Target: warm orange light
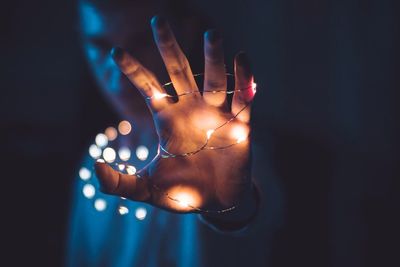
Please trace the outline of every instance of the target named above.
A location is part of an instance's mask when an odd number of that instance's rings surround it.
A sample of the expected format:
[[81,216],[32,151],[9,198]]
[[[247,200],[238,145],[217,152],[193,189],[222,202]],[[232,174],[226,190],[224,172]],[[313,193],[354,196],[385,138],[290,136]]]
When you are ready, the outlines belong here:
[[211,135],[213,134],[215,130],[213,129],[211,129],[207,131],[206,136],[207,134],[207,139],[210,139]]
[[174,208],[178,210],[185,211],[189,211],[199,207],[201,204],[201,199],[200,195],[197,190],[194,189],[190,187],[180,186],[176,186],[169,190],[168,195],[169,195],[170,205]]
[[155,92],[153,96],[154,99],[161,99],[168,96],[167,94],[163,93]]
[[109,141],[113,141],[117,138],[117,134],[118,134],[116,129],[113,127],[108,127],[105,131],[105,135],[106,135]]
[[239,143],[240,143],[246,140],[247,139],[248,131],[244,126],[237,125],[233,127],[232,131],[232,135],[235,140],[236,138],[236,142]]
[[130,133],[132,128],[130,123],[128,121],[124,120],[125,121],[121,121],[118,126],[118,129],[121,135],[126,135]]

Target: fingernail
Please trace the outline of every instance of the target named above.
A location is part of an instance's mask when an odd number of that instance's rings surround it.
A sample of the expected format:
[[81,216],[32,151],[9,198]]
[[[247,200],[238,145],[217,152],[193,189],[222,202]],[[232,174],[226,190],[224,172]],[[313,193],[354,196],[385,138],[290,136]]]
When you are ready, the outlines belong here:
[[123,49],[122,49],[119,47],[114,47],[112,48],[110,53],[113,59],[116,60],[120,60],[122,58],[123,54]]
[[219,32],[217,30],[213,29],[210,29],[212,30],[208,30],[205,34],[205,38],[210,41],[209,42],[213,44],[220,40],[221,40],[221,36]]
[[152,19],[151,20],[151,25],[154,27],[159,28],[165,26],[167,24],[167,20],[164,18],[157,15],[155,17],[154,15]]

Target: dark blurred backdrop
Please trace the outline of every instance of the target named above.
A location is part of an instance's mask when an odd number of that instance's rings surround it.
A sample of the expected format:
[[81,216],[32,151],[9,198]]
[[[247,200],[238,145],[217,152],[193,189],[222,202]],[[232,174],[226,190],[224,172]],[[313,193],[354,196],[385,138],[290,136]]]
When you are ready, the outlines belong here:
[[[272,243],[272,266],[399,266],[399,185],[400,173],[399,150],[399,98],[400,94],[399,15],[398,1],[349,0],[344,1],[294,0],[210,1],[210,6],[202,11],[216,18],[226,37],[228,56],[239,49],[247,50],[250,54],[259,88],[254,110],[255,137],[272,157],[284,194],[284,220]],[[2,227],[2,240],[7,249],[2,251],[1,266],[62,266],[72,182],[84,151],[95,134],[114,120],[115,116],[101,97],[90,77],[79,46],[74,1],[39,1],[2,2],[1,75],[1,147]],[[12,264],[3,265],[7,258],[12,259]]]

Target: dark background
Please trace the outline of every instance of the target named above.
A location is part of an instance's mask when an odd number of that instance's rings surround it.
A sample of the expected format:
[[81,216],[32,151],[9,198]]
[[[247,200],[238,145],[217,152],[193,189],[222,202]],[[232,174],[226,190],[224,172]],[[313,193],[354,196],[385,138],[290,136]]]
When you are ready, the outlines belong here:
[[[398,1],[372,1],[262,0],[256,1],[215,1],[206,12],[219,18],[228,40],[236,41],[228,49],[244,48],[250,54],[259,88],[254,110],[255,137],[271,155],[285,196],[284,221],[272,244],[272,266],[398,266],[399,236],[399,185],[400,173],[399,150],[399,99],[400,93],[399,16]],[[72,184],[80,159],[91,139],[115,117],[101,97],[89,75],[79,45],[74,1],[39,1],[2,2],[1,14],[1,96],[0,100],[1,122],[1,154],[2,222],[3,262],[10,258],[13,263],[6,266],[62,266]]]

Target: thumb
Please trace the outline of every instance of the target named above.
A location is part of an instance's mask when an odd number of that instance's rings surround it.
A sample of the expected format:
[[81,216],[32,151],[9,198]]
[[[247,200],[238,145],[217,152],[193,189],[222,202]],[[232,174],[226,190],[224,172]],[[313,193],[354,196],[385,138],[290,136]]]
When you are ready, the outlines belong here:
[[145,170],[140,176],[134,175],[124,174],[115,170],[105,163],[99,162],[95,162],[95,168],[96,174],[98,178],[102,192],[106,194],[115,195],[119,196],[136,201],[140,201],[145,202],[151,199],[151,194],[149,188],[149,182]]

